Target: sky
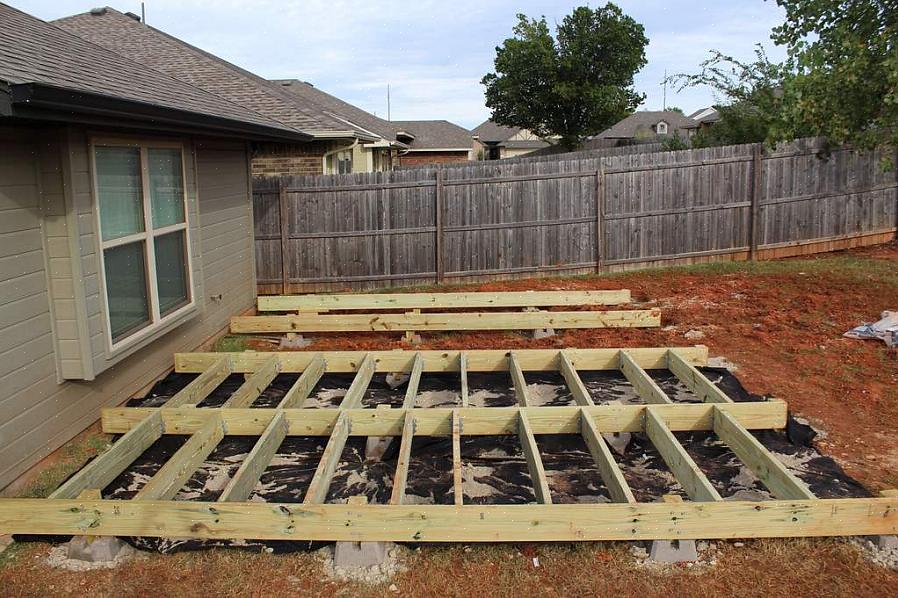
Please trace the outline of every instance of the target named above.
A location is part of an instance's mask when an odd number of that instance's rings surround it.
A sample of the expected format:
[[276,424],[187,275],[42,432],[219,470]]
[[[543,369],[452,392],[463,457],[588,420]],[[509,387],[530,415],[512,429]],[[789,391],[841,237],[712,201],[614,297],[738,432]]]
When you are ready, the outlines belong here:
[[[600,2],[557,0],[306,0],[146,0],[146,23],[267,78],[299,78],[381,117],[387,117],[387,84],[390,88],[391,117],[396,120],[446,119],[471,129],[489,117],[479,79],[492,70],[496,46],[511,35],[518,12],[531,17],[545,16],[551,28],[575,7],[586,3],[595,8]],[[784,51],[770,42],[770,30],[783,20],[783,11],[771,0],[699,0],[695,1],[617,0],[624,12],[643,24],[650,42],[646,52],[648,63],[635,78],[636,89],[647,96],[639,110],[662,110],[664,74],[695,73],[712,48],[741,59],[753,59],[754,44],[763,43],[772,61],[784,58]],[[46,21],[86,11],[100,3],[81,0],[1,0]],[[710,88],[693,88],[679,92],[668,85],[667,106],[676,106],[689,113],[716,101]],[[140,0],[119,0],[110,6],[124,12],[141,13]]]

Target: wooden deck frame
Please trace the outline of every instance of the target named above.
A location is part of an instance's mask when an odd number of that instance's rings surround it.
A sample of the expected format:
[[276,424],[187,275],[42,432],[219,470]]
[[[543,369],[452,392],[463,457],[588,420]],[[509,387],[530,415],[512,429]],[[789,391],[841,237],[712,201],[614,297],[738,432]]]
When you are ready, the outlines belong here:
[[635,309],[629,310],[577,311],[471,312],[423,312],[348,314],[315,314],[311,313],[279,315],[233,316],[230,322],[230,332],[237,334],[344,332],[360,331],[375,332],[431,331],[552,329],[571,329],[635,327],[660,327],[661,318],[660,309]]
[[442,293],[350,294],[320,294],[281,296],[258,296],[257,311],[262,312],[276,311],[287,312],[310,312],[319,313],[342,310],[362,310],[367,311],[409,309],[442,309],[511,308],[561,306],[618,305],[631,303],[631,295],[628,289],[615,290],[583,291],[526,291],[504,292]]
[[[361,396],[375,371],[504,371],[514,366],[523,371],[559,371],[573,388],[578,384],[577,370],[625,368],[650,398],[655,391],[645,384],[646,371],[674,364],[674,374],[701,389],[704,383],[689,369],[704,362],[703,348],[655,349],[486,352],[367,352],[294,354],[275,360],[281,372],[302,372],[289,393],[275,408],[197,408],[193,400],[226,368],[237,373],[271,372],[272,354],[181,356],[179,368],[200,373],[187,401],[177,406],[116,408],[103,410],[103,431],[125,436],[46,499],[0,499],[0,530],[11,533],[356,541],[544,541],[730,538],[895,534],[898,530],[898,493],[890,492],[878,498],[819,499],[751,434],[751,430],[785,427],[787,411],[784,401],[724,402],[705,386],[698,394],[704,402],[583,405],[582,391],[571,390],[578,405],[561,407],[437,408],[361,409]],[[539,504],[521,505],[464,505],[464,477],[461,450],[462,435],[518,435]],[[398,436],[402,438],[390,505],[324,504],[339,459],[349,436]],[[581,435],[614,502],[590,505],[554,505],[536,439],[539,434]],[[692,501],[638,503],[601,434],[643,431],[652,441]],[[771,491],[775,501],[724,501],[674,436],[674,431],[714,431]],[[327,443],[302,503],[270,504],[246,500],[286,436],[326,436]],[[442,436],[451,438],[453,505],[403,505],[414,436]],[[173,498],[226,434],[260,436],[217,502],[177,501]],[[127,468],[128,464],[164,433],[191,436],[132,500],[98,499],[100,489]],[[357,372],[352,384],[358,398],[333,409],[298,409],[314,384],[332,364],[335,370]]]

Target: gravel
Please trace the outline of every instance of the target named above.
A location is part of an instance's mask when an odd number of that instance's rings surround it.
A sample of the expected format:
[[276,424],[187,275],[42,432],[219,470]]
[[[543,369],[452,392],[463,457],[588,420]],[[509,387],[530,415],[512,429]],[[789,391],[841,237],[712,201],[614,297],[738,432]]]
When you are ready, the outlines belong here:
[[334,565],[334,546],[330,545],[320,549],[316,552],[322,563],[326,574],[332,579],[343,581],[353,581],[371,585],[377,585],[388,582],[397,574],[406,570],[404,562],[409,550],[401,546],[395,546],[389,550],[383,563],[379,565],[368,567],[341,568]]
[[898,570],[898,547],[886,548],[880,548],[870,539],[863,537],[856,537],[851,540],[854,545],[859,548],[866,558],[870,561],[878,565],[894,570]]
[[85,571],[116,568],[125,562],[134,558],[139,554],[135,549],[124,550],[112,561],[91,562],[78,559],[72,559],[68,558],[68,548],[67,544],[62,544],[52,548],[45,562],[51,567],[72,571]]
[[646,547],[651,543],[644,545],[637,543],[630,548],[630,554],[634,557],[636,566],[660,573],[679,571],[685,569],[697,572],[704,571],[717,565],[718,558],[721,554],[721,542],[697,541],[696,548],[698,555],[698,561],[677,563],[663,563],[652,560]]

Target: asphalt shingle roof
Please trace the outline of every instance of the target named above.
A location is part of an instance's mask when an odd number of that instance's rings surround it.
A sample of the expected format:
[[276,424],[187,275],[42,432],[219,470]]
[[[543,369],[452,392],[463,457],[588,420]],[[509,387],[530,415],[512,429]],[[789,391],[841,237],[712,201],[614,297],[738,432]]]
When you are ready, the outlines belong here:
[[33,84],[80,92],[84,92],[171,109],[221,118],[288,131],[287,127],[275,120],[145,66],[4,4],[0,4],[0,80],[12,85]]
[[672,130],[697,127],[699,123],[677,111],[641,111],[635,112],[601,133],[598,138],[634,138],[638,130],[649,128],[662,120],[666,122]]
[[465,128],[445,120],[414,120],[412,121],[390,121],[397,131],[401,130],[413,134],[415,138],[410,145],[412,150],[435,149],[473,149],[472,133]]
[[481,142],[488,143],[496,143],[506,141],[521,131],[519,127],[507,127],[497,124],[491,120],[487,120],[473,130],[471,134],[479,136]]
[[265,116],[295,130],[315,135],[363,133],[361,130],[327,114],[324,108],[310,101],[298,102],[296,96],[269,81],[113,9],[108,8],[66,17],[53,22],[58,26],[82,38],[165,74]]

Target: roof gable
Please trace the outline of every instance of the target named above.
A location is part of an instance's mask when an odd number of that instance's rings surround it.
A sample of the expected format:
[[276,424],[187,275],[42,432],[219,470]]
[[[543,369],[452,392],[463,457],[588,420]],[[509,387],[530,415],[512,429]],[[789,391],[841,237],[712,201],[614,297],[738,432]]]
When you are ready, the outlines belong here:
[[641,111],[633,113],[598,135],[599,138],[631,138],[636,137],[638,132],[648,130],[654,131],[657,124],[664,121],[669,127],[669,132],[680,129],[697,127],[699,123],[677,111]]
[[462,149],[473,150],[473,142],[471,132],[460,126],[445,120],[413,120],[411,121],[391,121],[390,123],[397,131],[402,130],[414,135],[414,139],[410,144],[411,150]]

